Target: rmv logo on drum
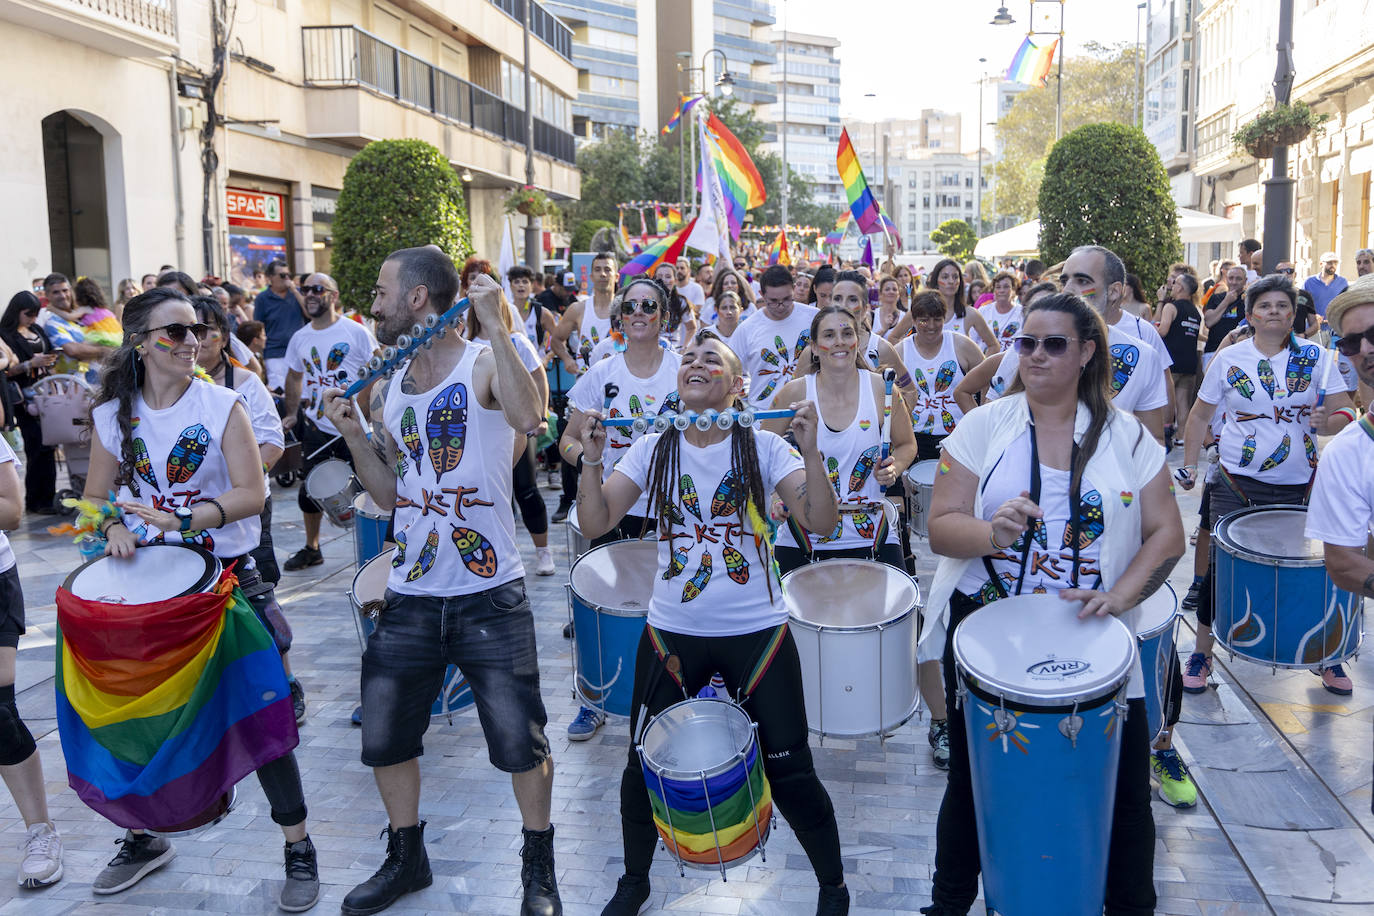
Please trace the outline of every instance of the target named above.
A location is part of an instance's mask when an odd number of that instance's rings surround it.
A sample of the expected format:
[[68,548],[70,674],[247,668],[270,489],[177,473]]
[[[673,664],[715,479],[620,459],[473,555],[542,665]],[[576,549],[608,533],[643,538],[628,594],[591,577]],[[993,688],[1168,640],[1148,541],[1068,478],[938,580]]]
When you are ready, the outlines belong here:
[[1050,658],[1034,663],[1026,669],[1027,673],[1035,678],[1048,679],[1072,677],[1087,672],[1091,667],[1090,663],[1084,660],[1068,658]]

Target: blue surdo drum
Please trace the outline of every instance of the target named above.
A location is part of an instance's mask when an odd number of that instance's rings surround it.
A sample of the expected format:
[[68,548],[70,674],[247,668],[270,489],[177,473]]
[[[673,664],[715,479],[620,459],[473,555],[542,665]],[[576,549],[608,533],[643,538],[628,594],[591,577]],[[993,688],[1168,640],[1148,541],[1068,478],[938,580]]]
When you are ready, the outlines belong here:
[[1177,597],[1171,586],[1166,583],[1139,606],[1136,629],[1144,682],[1146,713],[1151,739],[1157,738],[1166,726],[1167,714],[1165,703],[1168,697],[1171,660],[1175,657],[1179,615]]
[[574,636],[575,692],[581,702],[614,717],[630,716],[636,651],[647,621],[648,606],[657,576],[657,542],[632,539],[617,541],[589,550],[572,565],[568,589]]
[[[1100,916],[1103,910],[1108,852],[1125,705],[1125,686],[1136,654],[1135,640],[1129,628],[1115,617],[1076,618],[1082,604],[1046,595],[1020,595],[996,601],[965,617],[953,635],[953,652],[959,679],[958,698],[966,726],[986,909],[1007,916],[1053,912],[1059,916]],[[1047,792],[1046,786],[1071,786],[1073,791]]]

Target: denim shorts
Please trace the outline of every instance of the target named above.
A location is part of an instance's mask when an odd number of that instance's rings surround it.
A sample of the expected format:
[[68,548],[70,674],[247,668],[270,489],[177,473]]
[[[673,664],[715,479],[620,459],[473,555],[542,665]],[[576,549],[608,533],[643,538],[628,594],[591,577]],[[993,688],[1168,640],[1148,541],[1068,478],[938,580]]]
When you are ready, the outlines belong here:
[[547,716],[540,691],[538,656],[532,615],[522,578],[482,592],[446,598],[398,594],[388,588],[385,605],[362,659],[362,764],[372,767],[393,766],[423,754],[422,738],[430,722],[431,705],[438,693],[448,664],[456,664],[470,685],[493,767],[516,774],[537,768],[551,753],[544,731]]

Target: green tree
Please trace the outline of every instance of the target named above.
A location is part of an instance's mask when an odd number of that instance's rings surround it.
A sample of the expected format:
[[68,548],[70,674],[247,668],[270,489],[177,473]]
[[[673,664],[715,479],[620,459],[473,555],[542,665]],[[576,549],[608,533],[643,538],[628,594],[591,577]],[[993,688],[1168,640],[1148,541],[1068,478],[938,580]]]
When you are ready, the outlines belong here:
[[584,220],[578,223],[571,236],[570,245],[572,252],[583,252],[592,250],[592,240],[597,231],[604,228],[613,229],[616,225],[606,220]]
[[[1056,88],[1053,74],[1046,87],[1034,87],[1017,96],[1011,110],[997,122],[997,135],[1003,146],[1002,159],[989,170],[995,182],[995,194],[983,194],[983,219],[1009,218],[1017,224],[1037,217],[1037,199],[1046,157],[1055,141]],[[1134,123],[1133,95],[1136,73],[1136,51],[1133,45],[1106,46],[1088,42],[1088,56],[1065,59],[1063,82],[1063,128],[1065,135],[1083,124],[1104,122]]]
[[344,305],[370,314],[371,294],[382,262],[393,250],[435,244],[459,264],[472,254],[469,220],[461,182],[441,152],[429,143],[416,139],[377,140],[364,147],[349,163],[340,193],[333,227],[335,246],[331,267]]
[[1146,289],[1153,289],[1165,278],[1169,264],[1180,259],[1183,251],[1169,180],[1156,150],[1139,128],[1113,123],[1085,125],[1065,136],[1050,152],[1038,198],[1041,225],[1039,246],[1043,259],[1051,265],[1067,257],[1075,246],[1094,244],[1108,247],[1121,257],[1129,271],[1140,277]]
[[931,242],[935,244],[938,251],[948,257],[964,262],[972,259],[978,236],[970,223],[962,219],[950,219],[939,224],[930,234]]
[[577,164],[582,177],[580,200],[569,207],[572,220],[604,220],[614,222],[618,216],[618,203],[644,198],[644,165],[645,151],[640,139],[627,131],[608,131],[604,139],[580,147],[576,155]]

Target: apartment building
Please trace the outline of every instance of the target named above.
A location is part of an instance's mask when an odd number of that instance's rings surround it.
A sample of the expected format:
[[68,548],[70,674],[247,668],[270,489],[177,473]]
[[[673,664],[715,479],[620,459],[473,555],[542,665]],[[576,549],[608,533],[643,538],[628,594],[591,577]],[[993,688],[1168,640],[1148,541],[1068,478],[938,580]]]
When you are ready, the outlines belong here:
[[783,148],[781,133],[784,123],[783,97],[786,96],[786,159],[793,170],[813,183],[813,199],[819,204],[839,209],[847,206],[847,198],[837,170],[836,155],[841,126],[839,114],[840,68],[836,52],[840,44],[836,38],[787,31],[785,43],[783,32],[774,31],[772,36],[777,62],[772,69],[771,78],[778,100],[763,109],[764,119],[775,128],[775,137],[766,144],[767,148],[781,155]]

